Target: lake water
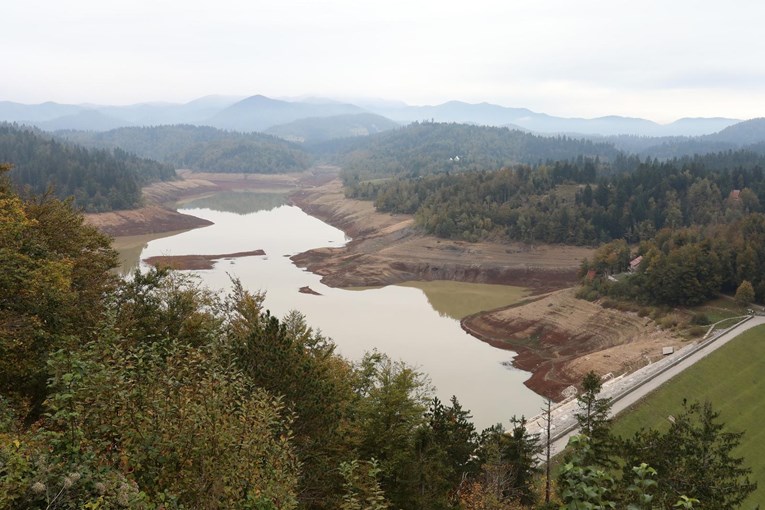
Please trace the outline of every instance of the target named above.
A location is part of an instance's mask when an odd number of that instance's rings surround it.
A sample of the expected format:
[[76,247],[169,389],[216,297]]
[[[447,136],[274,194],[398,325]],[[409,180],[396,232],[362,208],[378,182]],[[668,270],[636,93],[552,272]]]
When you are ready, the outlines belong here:
[[[537,416],[543,399],[522,384],[530,374],[508,366],[515,353],[494,348],[465,333],[457,320],[434,310],[423,291],[415,287],[395,286],[364,290],[348,290],[331,288],[321,284],[319,276],[296,267],[288,257],[315,247],[342,246],[348,241],[343,232],[305,213],[297,207],[279,204],[273,195],[247,193],[234,197],[223,195],[218,203],[213,196],[183,204],[179,211],[212,221],[214,225],[148,241],[138,256],[135,246],[130,256],[144,258],[160,255],[221,254],[263,249],[267,255],[217,261],[214,269],[195,272],[213,289],[229,289],[230,275],[238,277],[247,289],[266,291],[265,306],[279,318],[294,309],[303,313],[311,326],[334,340],[340,354],[352,360],[358,360],[365,352],[375,349],[402,360],[428,374],[439,398],[445,402],[455,394],[465,408],[471,410],[475,424],[480,429],[501,422],[508,428],[508,421],[514,415]],[[467,284],[464,299],[473,299],[476,288]],[[306,285],[322,295],[303,294],[297,291]],[[453,284],[454,300],[460,300],[459,284]],[[122,261],[127,268],[139,261]]]

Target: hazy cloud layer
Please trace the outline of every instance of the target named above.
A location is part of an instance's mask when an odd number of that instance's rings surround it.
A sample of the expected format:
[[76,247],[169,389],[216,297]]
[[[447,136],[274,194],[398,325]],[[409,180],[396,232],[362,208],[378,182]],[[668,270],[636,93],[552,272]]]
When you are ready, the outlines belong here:
[[757,1],[718,2],[682,0],[672,2],[476,0],[470,2],[418,1],[267,1],[221,0],[214,2],[163,0],[104,1],[74,0],[67,2],[29,0],[9,2],[3,9],[3,29],[0,33],[0,58],[5,70],[0,89],[0,100],[119,103],[161,100],[185,101],[207,94],[290,96],[304,95],[385,97],[415,104],[432,104],[452,99],[527,107],[552,114],[589,117],[608,114],[640,116],[666,121],[685,116],[722,116],[746,118],[765,116],[765,43],[758,26],[765,17],[765,3]]

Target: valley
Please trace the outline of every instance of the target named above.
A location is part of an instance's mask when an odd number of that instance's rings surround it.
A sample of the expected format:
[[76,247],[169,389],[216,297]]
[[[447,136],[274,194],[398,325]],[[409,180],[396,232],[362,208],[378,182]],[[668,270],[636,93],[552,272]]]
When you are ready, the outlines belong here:
[[[237,190],[288,194],[290,201],[308,213],[344,231],[352,240],[343,246],[317,248],[290,256],[294,263],[320,276],[322,284],[338,288],[367,288],[414,282],[450,281],[520,287],[526,289],[527,297],[507,308],[483,309],[462,318],[462,329],[494,347],[518,352],[512,364],[532,374],[525,384],[541,395],[559,401],[562,389],[577,384],[588,371],[618,374],[630,372],[661,356],[661,347],[682,344],[684,340],[671,331],[663,330],[650,318],[608,309],[574,297],[572,289],[581,260],[594,254],[591,248],[539,244],[478,242],[472,243],[442,239],[420,233],[413,228],[411,215],[378,213],[371,202],[345,198],[336,168],[324,166],[303,173],[280,175],[252,175],[179,172],[180,180],[153,184],[144,189],[145,200],[152,205],[136,211],[87,215],[87,221],[109,233],[154,234],[210,225],[209,221],[176,211],[172,206],[217,192]],[[138,254],[145,244],[145,239],[118,236],[116,246],[123,246],[135,238]],[[155,218],[151,216],[152,211],[162,211]]]

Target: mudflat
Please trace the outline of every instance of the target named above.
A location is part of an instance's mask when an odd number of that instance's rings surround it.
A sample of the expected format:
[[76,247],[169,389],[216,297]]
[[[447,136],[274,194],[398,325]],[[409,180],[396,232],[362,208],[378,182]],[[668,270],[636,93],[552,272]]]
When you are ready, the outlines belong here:
[[684,340],[672,332],[660,328],[652,319],[633,313],[607,308],[575,297],[575,289],[569,288],[553,292],[522,304],[470,316],[461,321],[463,329],[475,336],[498,347],[511,349],[519,354],[512,362],[516,367],[532,372],[532,377],[524,383],[537,393],[557,401],[562,398],[561,392],[569,386],[578,384],[587,372],[594,371],[599,375],[628,373],[662,357],[662,347],[670,345],[679,346]]

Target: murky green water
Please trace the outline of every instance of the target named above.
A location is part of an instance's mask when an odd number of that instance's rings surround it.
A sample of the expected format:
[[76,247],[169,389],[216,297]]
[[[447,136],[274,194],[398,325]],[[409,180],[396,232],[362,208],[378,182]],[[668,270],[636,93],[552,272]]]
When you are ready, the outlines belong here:
[[[248,289],[267,291],[266,306],[279,317],[294,309],[301,310],[310,324],[334,340],[340,353],[355,361],[367,351],[377,349],[417,367],[430,376],[440,398],[446,402],[454,393],[471,412],[478,427],[485,427],[501,421],[506,425],[512,415],[536,416],[543,400],[522,384],[530,374],[504,365],[512,359],[514,353],[493,348],[463,332],[457,320],[434,310],[422,289],[400,286],[357,291],[330,288],[322,284],[319,276],[297,268],[288,256],[321,246],[342,246],[347,240],[342,232],[306,214],[298,208],[285,205],[274,206],[273,197],[260,197],[253,193],[249,207],[235,207],[239,212],[225,211],[231,201],[216,202],[209,196],[201,209],[198,202],[186,203],[181,211],[213,221],[214,225],[147,242],[140,258],[158,255],[217,254],[263,249],[267,255],[219,261],[214,269],[197,272],[207,285],[216,289],[229,288],[229,274],[237,276]],[[454,293],[453,300],[475,301],[476,288],[468,285],[464,297],[459,297],[459,284],[450,283],[449,292]],[[305,285],[322,294],[318,296],[298,292]],[[242,193],[234,197],[238,203],[247,197]]]
[[438,281],[411,281],[400,284],[401,286],[417,288],[423,291],[433,309],[442,315],[458,320],[475,313],[498,308],[516,303],[531,293],[526,288],[513,286],[473,283],[440,280]]

